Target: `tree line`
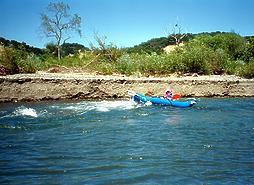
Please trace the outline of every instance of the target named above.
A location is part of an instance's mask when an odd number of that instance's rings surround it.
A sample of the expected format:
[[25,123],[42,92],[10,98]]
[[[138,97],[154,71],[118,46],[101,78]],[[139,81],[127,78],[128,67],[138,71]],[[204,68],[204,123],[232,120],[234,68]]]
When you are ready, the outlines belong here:
[[162,49],[169,44],[174,44],[172,38],[168,37],[155,38],[136,46],[129,48],[119,48],[112,43],[107,43],[106,39],[97,37],[97,44],[90,47],[89,48],[77,43],[65,43],[61,45],[62,58],[58,61],[57,50],[57,46],[52,43],[47,44],[46,48],[43,49],[31,47],[26,44],[1,38],[2,45],[0,47],[0,72],[5,70],[5,74],[24,73],[32,73],[38,70],[46,70],[53,66],[77,67],[89,71],[96,71],[103,74],[108,74],[119,73],[127,75],[166,75],[174,73],[180,74],[189,73],[197,73],[202,75],[213,74],[233,74],[249,78],[254,78],[254,36],[243,37],[235,33],[215,32],[213,33],[189,34],[185,38],[184,45],[176,47],[175,50],[169,53],[165,53]]

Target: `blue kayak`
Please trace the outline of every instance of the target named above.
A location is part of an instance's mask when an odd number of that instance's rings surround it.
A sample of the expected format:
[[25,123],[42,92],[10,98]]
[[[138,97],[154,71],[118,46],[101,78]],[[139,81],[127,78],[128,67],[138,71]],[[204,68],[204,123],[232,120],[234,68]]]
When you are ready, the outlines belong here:
[[161,97],[154,97],[146,96],[140,93],[136,93],[136,94],[132,96],[132,98],[135,102],[140,103],[146,103],[150,102],[155,105],[169,106],[185,108],[186,107],[190,107],[197,103],[193,100],[182,101],[176,100],[171,100],[165,99]]

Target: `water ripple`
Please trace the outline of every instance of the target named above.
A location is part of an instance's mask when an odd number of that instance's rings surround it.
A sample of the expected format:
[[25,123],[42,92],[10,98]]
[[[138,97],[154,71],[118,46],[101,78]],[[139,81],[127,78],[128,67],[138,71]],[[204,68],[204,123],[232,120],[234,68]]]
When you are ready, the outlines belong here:
[[0,184],[33,184],[37,182],[44,184],[87,184],[252,184],[254,180],[254,131],[254,112],[253,108],[254,98],[233,99],[200,99],[196,106],[188,109],[179,109],[170,107],[154,106],[141,106],[129,101],[94,101],[38,103],[18,104],[5,104],[0,110]]

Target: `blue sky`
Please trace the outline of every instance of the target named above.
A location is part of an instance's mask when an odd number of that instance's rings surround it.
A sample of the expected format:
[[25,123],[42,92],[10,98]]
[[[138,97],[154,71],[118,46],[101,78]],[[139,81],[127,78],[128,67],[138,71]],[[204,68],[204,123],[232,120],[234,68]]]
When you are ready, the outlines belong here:
[[[181,25],[184,31],[193,33],[217,31],[233,31],[242,35],[254,35],[254,26],[253,22],[254,18],[254,0],[62,0],[62,2],[69,4],[72,13],[78,13],[82,19],[82,38],[77,35],[72,35],[72,38],[67,42],[75,42],[83,44],[87,46],[89,42],[94,42],[93,36],[95,31],[102,36],[107,36],[107,41],[112,42],[120,47],[126,47],[135,45],[150,39],[164,36],[172,30],[173,25],[177,22]],[[46,43],[51,40],[44,38],[39,28],[41,22],[40,17],[40,13],[44,12],[49,2],[60,2],[52,0],[0,0],[0,37],[21,42],[25,42],[30,45],[37,47],[45,47]]]

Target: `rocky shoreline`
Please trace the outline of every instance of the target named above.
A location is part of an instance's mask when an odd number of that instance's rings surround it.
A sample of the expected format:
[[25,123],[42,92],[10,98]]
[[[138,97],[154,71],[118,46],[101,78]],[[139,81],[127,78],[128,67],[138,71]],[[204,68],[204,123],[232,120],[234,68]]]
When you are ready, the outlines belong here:
[[0,103],[7,102],[24,102],[31,101],[81,99],[121,99],[129,97],[127,91],[132,90],[138,92],[145,93],[149,91],[156,95],[161,95],[170,87],[176,92],[180,93],[184,97],[249,97],[254,96],[254,79],[243,79],[239,77],[230,75],[222,76],[217,75],[205,76],[185,76],[181,77],[173,76],[156,78],[158,77],[130,77],[115,75],[108,76],[79,73],[54,73],[40,72],[42,73],[30,74],[23,74],[0,76]]

